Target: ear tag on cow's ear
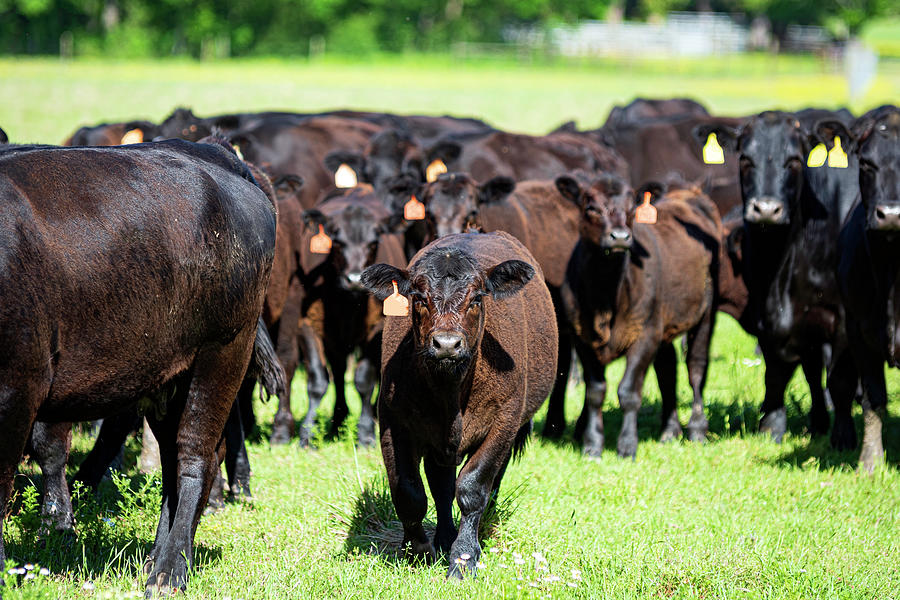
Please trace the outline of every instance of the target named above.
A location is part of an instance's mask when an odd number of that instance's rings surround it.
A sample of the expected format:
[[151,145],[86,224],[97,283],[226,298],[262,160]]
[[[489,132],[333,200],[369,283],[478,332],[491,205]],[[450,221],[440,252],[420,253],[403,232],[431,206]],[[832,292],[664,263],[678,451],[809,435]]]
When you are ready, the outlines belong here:
[[335,186],[338,188],[351,188],[356,186],[358,182],[357,176],[354,170],[348,165],[342,162],[335,172],[334,178]]
[[122,145],[141,143],[144,141],[143,131],[139,128],[135,128],[130,130],[125,133],[121,139],[120,145]]
[[828,166],[834,168],[848,168],[848,158],[846,153],[841,146],[841,140],[839,136],[834,136],[834,146],[828,153]]
[[324,231],[323,225],[319,224],[319,233],[313,236],[310,241],[310,252],[317,254],[329,254],[332,246],[332,240]]
[[655,224],[657,221],[657,208],[650,204],[651,196],[651,192],[645,192],[643,203],[635,210],[635,223]]
[[718,142],[716,133],[710,133],[703,148],[703,159],[705,164],[724,164],[724,151]]
[[425,219],[425,208],[424,204],[417,200],[416,196],[414,194],[409,201],[404,206],[404,219],[412,221]]
[[439,175],[448,171],[446,164],[440,159],[434,159],[426,168],[426,181],[430,183],[436,181]]
[[808,157],[807,166],[813,168],[820,167],[824,165],[828,157],[828,152],[826,146],[822,143],[820,143],[811,150]]
[[404,296],[399,294],[397,280],[392,280],[394,292],[383,301],[383,314],[386,316],[407,316],[409,313],[409,300]]

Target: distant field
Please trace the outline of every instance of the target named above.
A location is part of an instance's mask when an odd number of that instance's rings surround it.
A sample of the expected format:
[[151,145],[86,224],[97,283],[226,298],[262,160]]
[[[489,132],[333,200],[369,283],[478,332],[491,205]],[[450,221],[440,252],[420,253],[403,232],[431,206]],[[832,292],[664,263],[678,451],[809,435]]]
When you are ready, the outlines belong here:
[[[623,370],[621,361],[612,366],[605,414],[607,451],[600,461],[586,461],[571,441],[572,425],[582,406],[583,386],[572,386],[567,398],[568,432],[561,443],[533,439],[521,461],[509,468],[501,491],[502,501],[483,542],[485,569],[477,579],[454,585],[443,580],[446,565],[412,566],[395,555],[401,533],[389,499],[379,450],[355,450],[349,434],[338,440],[321,440],[316,451],[267,445],[274,403],[257,403],[262,436],[249,445],[255,500],[252,506],[232,505],[200,522],[195,554],[199,568],[189,584],[185,599],[585,598],[900,598],[900,372],[889,373],[890,415],[885,428],[888,465],[870,476],[856,472],[857,452],[833,453],[825,439],[811,439],[805,429],[809,398],[803,378],[795,375],[786,396],[790,432],[780,446],[755,433],[765,371],[753,342],[730,317],[720,316],[715,332],[706,395],[711,434],[708,444],[658,444],[660,404],[655,375],[648,374],[639,422],[640,443],[636,462],[619,460],[614,451],[621,420],[614,391]],[[846,103],[844,79],[813,60],[758,56],[701,62],[624,64],[522,64],[409,58],[355,65],[336,62],[116,63],[0,59],[0,124],[14,141],[60,142],[80,124],[143,117],[159,120],[178,104],[192,106],[198,114],[276,108],[307,110],[341,107],[478,116],[507,129],[540,133],[569,118],[589,127],[603,122],[610,106],[638,96],[691,95],[718,113],[743,114],[772,107],[838,106]],[[78,539],[53,534],[41,538],[34,487],[41,477],[35,465],[23,465],[12,515],[6,520],[7,553],[16,564],[35,563],[51,572],[28,581],[8,575],[4,598],[117,598],[140,595],[144,581],[139,568],[151,545],[158,515],[159,476],[140,476],[134,467],[139,445],[129,442],[124,477],[103,484],[99,498],[82,492],[77,503]],[[854,111],[900,99],[900,67],[889,66]],[[682,423],[688,419],[690,394],[683,365],[678,368]],[[305,380],[300,373],[294,380],[295,416],[306,410]],[[76,460],[90,449],[90,439],[76,435]],[[351,431],[360,410],[350,383]],[[332,409],[331,391],[322,407],[323,426]],[[543,409],[535,422],[538,432],[543,424]]]
[[[270,109],[315,110],[341,107],[427,114],[446,113],[481,117],[504,129],[539,134],[571,118],[584,127],[601,125],[612,105],[640,97],[688,96],[698,99],[718,114],[746,114],[776,107],[792,109],[808,106],[836,107],[849,104],[842,69],[815,59],[757,55],[753,56],[679,61],[536,62],[531,65],[498,60],[458,61],[447,57],[376,59],[365,65],[328,60],[314,62],[265,60],[202,63],[190,62],[106,62],[0,58],[0,125],[14,141],[59,143],[80,125],[139,118],[159,121],[176,106],[192,106],[197,114]],[[900,98],[900,63],[885,64],[866,97],[850,108],[857,112]]]

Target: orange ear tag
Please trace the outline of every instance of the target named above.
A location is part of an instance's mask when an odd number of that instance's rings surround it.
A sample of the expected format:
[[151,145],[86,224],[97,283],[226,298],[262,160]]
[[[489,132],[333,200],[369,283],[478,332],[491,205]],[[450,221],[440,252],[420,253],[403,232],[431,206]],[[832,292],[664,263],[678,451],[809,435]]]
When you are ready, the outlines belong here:
[[404,206],[404,218],[411,221],[416,220],[421,220],[425,219],[425,208],[424,204],[417,200],[414,194],[409,201]]
[[399,294],[397,280],[392,280],[394,292],[383,301],[383,314],[386,316],[408,316],[409,312],[409,300],[404,296]]
[[446,164],[440,159],[434,159],[426,168],[426,182],[430,183],[436,181],[439,175],[448,171]]
[[319,233],[313,236],[310,241],[310,252],[317,254],[329,254],[332,246],[332,240],[324,231],[323,225],[319,224]]
[[120,140],[120,145],[134,144],[143,142],[143,131],[138,128],[127,131]]
[[655,224],[657,221],[657,209],[650,204],[651,194],[650,192],[645,192],[643,204],[638,207],[635,212],[635,223]]

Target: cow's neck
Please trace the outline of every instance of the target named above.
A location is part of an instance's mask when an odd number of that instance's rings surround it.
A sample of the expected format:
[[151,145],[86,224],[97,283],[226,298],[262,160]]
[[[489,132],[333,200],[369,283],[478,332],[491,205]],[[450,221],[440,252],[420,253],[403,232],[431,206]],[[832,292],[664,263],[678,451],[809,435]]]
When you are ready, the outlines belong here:
[[462,436],[462,418],[472,387],[476,366],[480,351],[476,348],[465,373],[449,373],[430,369],[426,365],[422,365],[423,380],[425,384],[422,397],[427,399],[428,404],[431,408],[428,412],[427,418],[431,421],[431,427],[437,429],[439,442],[434,448],[442,457],[441,463],[446,464],[452,459],[457,464]]
[[594,244],[583,242],[583,248],[585,259],[581,278],[583,299],[583,306],[591,306],[593,314],[611,320],[616,308],[622,287],[627,285],[629,269],[627,268],[630,257],[630,252],[612,252]]
[[791,232],[788,226],[762,227],[745,224],[744,246],[743,253],[747,276],[746,283],[748,290],[748,304],[752,311],[753,318],[760,330],[764,331],[765,304],[771,289],[784,260],[791,237]]

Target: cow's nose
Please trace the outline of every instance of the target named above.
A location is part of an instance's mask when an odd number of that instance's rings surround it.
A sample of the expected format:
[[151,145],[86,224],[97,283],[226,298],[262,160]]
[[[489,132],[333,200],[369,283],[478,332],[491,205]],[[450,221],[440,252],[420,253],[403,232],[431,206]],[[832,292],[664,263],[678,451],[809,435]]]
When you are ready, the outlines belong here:
[[465,351],[463,336],[453,332],[445,331],[443,332],[436,332],[432,337],[432,354],[436,359],[457,358]]
[[888,204],[878,204],[875,208],[875,224],[877,229],[882,230],[900,230],[900,203],[892,203]]
[[745,214],[745,220],[751,223],[766,224],[782,223],[785,217],[784,204],[780,199],[769,197],[762,197],[760,198],[752,198],[749,202]]
[[615,245],[626,245],[630,244],[631,238],[631,233],[628,229],[622,228],[614,228],[609,232],[610,241]]

